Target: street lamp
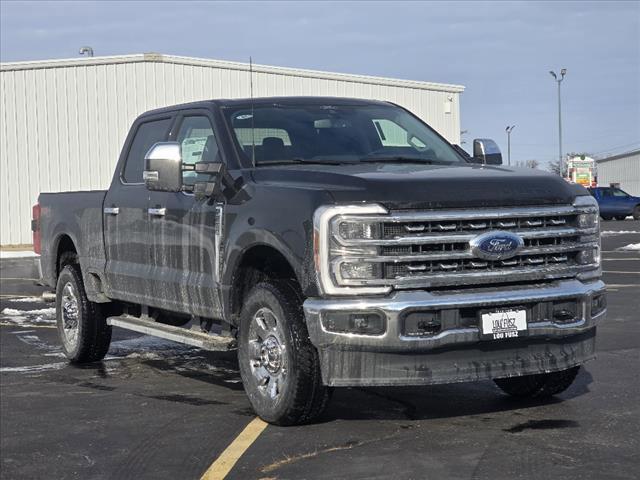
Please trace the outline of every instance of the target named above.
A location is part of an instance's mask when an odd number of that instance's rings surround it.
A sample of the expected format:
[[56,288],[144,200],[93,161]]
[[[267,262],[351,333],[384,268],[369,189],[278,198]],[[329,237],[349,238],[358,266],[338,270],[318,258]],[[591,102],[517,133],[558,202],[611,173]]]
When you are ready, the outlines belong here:
[[513,126],[507,126],[505,130],[507,134],[508,138],[508,163],[509,167],[511,165],[510,156],[510,137],[511,133],[515,127],[515,125],[511,125]]
[[564,171],[562,151],[562,131],[561,108],[561,84],[567,72],[568,71],[564,68],[560,70],[560,77],[553,71],[548,72],[554,78],[557,83],[558,87],[558,118],[559,140],[559,165],[560,173],[564,178]]
[[79,49],[79,55],[85,56],[92,57],[94,56],[94,52],[92,47],[88,46],[84,46]]

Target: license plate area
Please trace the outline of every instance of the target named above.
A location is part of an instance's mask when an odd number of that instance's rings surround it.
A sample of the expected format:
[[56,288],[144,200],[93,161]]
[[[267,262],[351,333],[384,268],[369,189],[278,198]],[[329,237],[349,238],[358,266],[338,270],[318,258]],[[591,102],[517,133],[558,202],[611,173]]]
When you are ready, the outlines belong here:
[[486,340],[498,340],[521,337],[527,335],[527,309],[523,307],[510,307],[493,310],[485,310],[480,312],[479,316],[480,338]]

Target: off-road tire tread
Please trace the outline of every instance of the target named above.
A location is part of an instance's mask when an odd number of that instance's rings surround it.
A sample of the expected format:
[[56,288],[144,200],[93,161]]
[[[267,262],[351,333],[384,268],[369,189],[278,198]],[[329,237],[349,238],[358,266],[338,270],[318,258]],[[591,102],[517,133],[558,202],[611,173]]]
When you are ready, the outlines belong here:
[[517,377],[512,377],[494,380],[497,386],[502,389],[505,393],[517,398],[538,399],[544,399],[563,392],[573,383],[579,371],[580,366],[576,366],[565,370],[555,372]]
[[301,297],[292,281],[280,280],[267,280],[256,284],[247,296],[245,305],[251,304],[250,298],[259,294],[261,290],[265,290],[272,294],[279,302],[287,318],[293,342],[292,349],[295,354],[295,365],[290,365],[289,370],[296,369],[298,374],[294,376],[296,381],[288,399],[289,405],[284,414],[278,418],[262,418],[270,423],[283,426],[309,423],[315,420],[324,412],[330,396],[330,389],[322,384],[319,359],[317,351],[310,341],[303,314]]
[[[107,325],[105,317],[99,304],[92,302],[87,298],[79,265],[73,261],[75,256],[67,256],[61,260],[61,265],[60,278],[65,271],[70,274],[75,284],[80,305],[81,319],[83,323],[82,334],[79,339],[80,344],[76,355],[68,359],[74,363],[87,363],[102,360],[108,351],[110,345],[112,333],[112,327]],[[61,285],[59,284],[56,289],[57,297],[60,293]],[[56,307],[58,310],[58,299],[56,299]],[[59,315],[60,311],[55,313]]]

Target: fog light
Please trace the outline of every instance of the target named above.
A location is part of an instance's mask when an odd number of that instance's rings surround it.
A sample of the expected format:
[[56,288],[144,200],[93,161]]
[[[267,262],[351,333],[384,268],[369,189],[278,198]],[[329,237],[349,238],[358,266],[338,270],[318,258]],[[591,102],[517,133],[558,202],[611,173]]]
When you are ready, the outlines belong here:
[[357,279],[362,280],[373,279],[377,279],[381,278],[382,266],[380,263],[361,262],[356,263],[354,262],[341,263],[340,270],[341,276],[345,279]]
[[386,323],[385,318],[381,313],[375,312],[331,312],[324,315],[322,321],[325,330],[338,333],[352,333],[364,335],[382,335],[386,330]]
[[593,297],[591,301],[591,315],[592,317],[602,312],[606,309],[606,294],[602,294]]
[[404,336],[415,337],[435,335],[441,332],[442,326],[439,314],[436,310],[431,312],[413,312],[408,314],[404,319]]

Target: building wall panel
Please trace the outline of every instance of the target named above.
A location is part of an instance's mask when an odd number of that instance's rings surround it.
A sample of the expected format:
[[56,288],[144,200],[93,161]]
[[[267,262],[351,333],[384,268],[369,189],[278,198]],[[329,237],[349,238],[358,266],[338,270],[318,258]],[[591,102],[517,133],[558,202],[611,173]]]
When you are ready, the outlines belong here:
[[[55,61],[4,63],[0,70],[0,172],[0,245],[31,244],[30,222],[31,208],[39,193],[75,190],[106,189],[110,183],[120,150],[132,121],[144,111],[168,105],[212,98],[241,98],[250,96],[250,78],[247,64],[148,54]],[[455,144],[460,142],[459,97],[464,88],[457,86],[310,71],[255,65],[253,77],[254,96],[320,95],[388,100],[404,106],[428,122],[440,133]],[[450,113],[444,113],[448,102],[451,107]]]

